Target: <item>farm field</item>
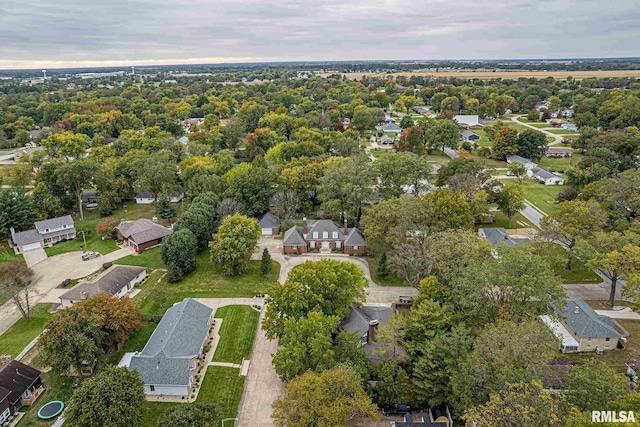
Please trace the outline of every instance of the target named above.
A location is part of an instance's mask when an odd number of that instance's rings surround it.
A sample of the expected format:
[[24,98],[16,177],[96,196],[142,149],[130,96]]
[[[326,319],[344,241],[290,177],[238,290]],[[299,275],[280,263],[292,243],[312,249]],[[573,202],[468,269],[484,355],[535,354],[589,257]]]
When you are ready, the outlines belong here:
[[[640,70],[608,70],[586,71],[543,71],[515,70],[514,71],[485,69],[445,70],[425,69],[405,72],[401,72],[389,73],[385,72],[375,73],[365,73],[361,72],[349,73],[340,73],[351,79],[357,80],[361,80],[363,76],[370,77],[402,76],[409,77],[413,75],[420,76],[447,77],[455,77],[473,79],[495,79],[499,78],[506,79],[533,78],[543,79],[550,77],[560,80],[566,80],[568,76],[578,80],[595,77],[601,78],[612,77],[640,77]],[[318,75],[324,77],[337,73],[336,71],[331,71]]]

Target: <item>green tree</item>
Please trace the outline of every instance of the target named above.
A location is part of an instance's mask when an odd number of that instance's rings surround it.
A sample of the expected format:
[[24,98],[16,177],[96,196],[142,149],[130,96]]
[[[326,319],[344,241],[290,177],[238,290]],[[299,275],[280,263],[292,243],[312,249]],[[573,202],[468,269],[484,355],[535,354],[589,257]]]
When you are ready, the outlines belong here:
[[333,360],[332,334],[336,331],[340,318],[333,316],[329,317],[317,312],[310,312],[308,316],[297,319],[289,319],[284,322],[283,335],[279,340],[279,348],[273,357],[273,365],[280,378],[286,382],[309,370],[316,372],[320,372],[330,367]]
[[527,119],[531,122],[535,122],[539,121],[540,117],[540,113],[536,108],[532,109],[527,113]]
[[458,149],[460,138],[460,126],[455,121],[447,119],[442,119],[440,120],[428,121],[424,132],[425,143],[428,148],[433,149],[440,147],[444,150],[445,146],[452,149]]
[[81,158],[74,161],[62,163],[56,170],[57,184],[64,188],[76,197],[78,204],[80,215],[80,219],[84,220],[81,195],[85,189],[91,186],[93,181],[99,173],[99,164],[92,159]]
[[513,127],[503,126],[497,133],[492,144],[492,157],[499,160],[504,160],[509,156],[518,153],[518,133]]
[[136,180],[133,186],[140,192],[147,191],[151,192],[156,199],[170,194],[174,189],[177,177],[177,166],[175,160],[171,154],[167,152],[161,152],[142,157],[134,162]]
[[285,319],[297,319],[305,317],[311,312],[315,311],[320,312],[327,316],[336,316],[343,319],[348,313],[348,307],[356,300],[364,297],[364,289],[368,284],[362,272],[356,265],[327,259],[315,262],[308,261],[291,269],[284,284],[275,283],[267,293],[266,312],[262,325],[269,338],[279,337],[283,334]]
[[518,152],[517,150],[518,155],[531,160],[537,161],[545,155],[548,145],[545,134],[539,131],[531,129],[526,129],[518,135],[517,144]]
[[508,125],[504,122],[500,120],[497,120],[491,124],[484,127],[484,130],[488,140],[491,141],[495,138],[499,130]]
[[221,421],[221,415],[215,404],[209,403],[194,403],[187,405],[176,405],[166,411],[162,416],[158,422],[157,427],[163,427],[167,426],[178,427],[216,427]]
[[134,427],[142,425],[143,408],[145,403],[144,384],[137,371],[111,366],[107,366],[94,377],[87,379],[79,389],[75,391],[65,412],[65,422],[72,426],[83,427]]
[[176,216],[177,212],[175,208],[169,204],[169,200],[165,197],[161,197],[156,203],[156,213],[160,218],[165,219],[170,219]]
[[424,134],[421,128],[417,126],[412,126],[403,130],[400,135],[397,147],[398,151],[403,152],[411,152],[417,154],[422,154],[424,151]]
[[280,397],[273,404],[274,412],[272,416],[277,427],[346,427],[348,420],[357,417],[367,417],[375,420],[377,409],[362,387],[361,378],[350,368],[346,366],[340,366],[320,373],[308,372],[294,379],[287,384],[285,397]]
[[17,230],[24,230],[31,227],[36,218],[36,214],[31,197],[23,191],[17,191],[10,189],[0,189],[0,235],[4,237],[9,236],[11,227],[13,227]]
[[261,234],[261,230],[257,221],[244,215],[234,214],[223,219],[217,233],[213,235],[213,240],[210,245],[211,251],[211,261],[217,263],[225,274],[230,275],[236,275],[246,271],[250,257],[256,248],[257,242]]
[[267,211],[269,207],[269,202],[276,192],[276,187],[278,176],[274,171],[265,168],[252,166],[241,171],[235,175],[229,185],[228,189],[225,193],[226,197],[231,197],[244,205],[247,215],[253,215],[262,213]]
[[389,275],[389,268],[387,258],[387,253],[383,252],[380,256],[378,263],[377,270],[377,276],[384,279],[385,278]]
[[273,261],[267,248],[264,248],[262,255],[261,262],[261,271],[263,275],[268,275],[271,273]]
[[356,224],[359,220],[362,204],[371,194],[371,187],[374,183],[374,179],[367,169],[367,165],[359,160],[351,158],[332,158],[327,161],[323,176],[318,180],[317,195],[322,204],[322,209],[337,216],[355,219]]
[[407,114],[403,116],[400,122],[400,125],[402,129],[406,129],[410,127],[414,126],[414,121],[411,115]]
[[56,157],[80,159],[89,147],[89,137],[83,134],[74,134],[73,132],[65,131],[66,132],[55,133],[41,141],[41,145],[47,152],[50,157]]
[[508,219],[508,224],[511,228],[512,218],[525,207],[524,198],[524,193],[520,185],[513,185],[511,186],[507,186],[502,189],[498,195],[498,201],[497,199],[498,208]]
[[580,365],[574,366],[568,374],[568,387],[567,398],[568,402],[583,411],[589,411],[595,408],[608,408],[609,403],[620,398],[629,392],[629,380],[622,374],[618,372],[607,364],[592,360],[588,362]]
[[403,368],[399,366],[392,360],[386,359],[374,367],[374,375],[377,379],[376,385],[373,389],[373,395],[374,399],[378,405],[386,408],[393,407],[397,405],[406,404],[410,401],[411,391],[408,374]]
[[422,190],[428,185],[427,178],[431,172],[431,164],[424,159],[410,152],[404,153],[396,153],[385,155],[373,163],[372,167],[374,172],[378,178],[378,189],[384,199],[402,196],[405,192],[406,188],[412,188],[414,195],[419,195]]
[[170,282],[175,282],[180,280],[187,274],[196,269],[196,258],[198,251],[197,239],[191,231],[185,227],[176,231],[171,235],[164,238],[162,242],[161,251],[161,259],[168,268],[168,278]]
[[525,166],[521,163],[517,162],[512,162],[512,163],[508,165],[508,169],[511,174],[517,178],[519,183],[522,184],[523,178],[527,176],[526,174],[526,170]]

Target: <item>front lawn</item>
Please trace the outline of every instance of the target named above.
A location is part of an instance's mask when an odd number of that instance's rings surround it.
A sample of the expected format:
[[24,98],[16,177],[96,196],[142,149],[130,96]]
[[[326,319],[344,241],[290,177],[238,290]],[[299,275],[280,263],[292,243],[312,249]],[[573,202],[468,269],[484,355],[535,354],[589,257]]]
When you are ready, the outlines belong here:
[[[169,283],[165,275],[159,282],[155,280],[148,280],[141,286],[142,290],[134,299],[139,305],[143,314],[163,315],[166,309],[186,298],[246,297],[253,297],[266,292],[268,288],[279,277],[280,265],[274,261],[271,275],[265,276],[260,271],[260,260],[249,261],[249,270],[241,275],[228,277],[223,275],[219,267],[209,261],[209,252],[205,251],[198,256],[198,265],[197,270],[185,277],[179,282]],[[149,253],[145,252],[143,256]]]
[[532,228],[537,228],[519,212],[513,217],[510,226],[508,219],[502,212],[498,211],[491,211],[490,213],[494,215],[494,222],[486,224],[482,224],[479,228],[492,227],[501,227],[507,229]]
[[[561,278],[564,284],[598,283],[602,283],[602,278],[599,276],[583,262],[571,254],[566,249],[559,245],[554,243],[542,243],[548,246],[548,251],[544,251],[547,253],[553,269],[556,274]],[[572,258],[572,270],[567,270],[566,265],[570,255]]]
[[488,140],[487,136],[485,131],[480,129],[481,130],[473,130],[472,132],[476,133],[480,138],[479,140],[475,141],[474,142],[480,146],[491,146],[492,142]]
[[387,264],[389,267],[389,273],[387,277],[383,278],[379,277],[377,273],[378,265],[381,254],[377,253],[372,257],[367,257],[365,258],[369,266],[370,271],[372,279],[376,284],[383,286],[406,286],[403,279],[398,276],[393,269],[388,260]]
[[30,320],[20,319],[10,328],[0,336],[0,353],[6,353],[15,357],[34,339],[42,332],[44,325],[52,315],[49,311],[52,305],[50,304],[38,304],[30,310]]
[[209,366],[207,370],[196,401],[198,403],[214,403],[217,407],[220,413],[223,418],[231,418],[236,417],[244,386],[245,377],[239,375],[239,369],[225,367]]
[[81,231],[84,231],[87,244],[87,250],[98,252],[104,255],[118,249],[116,241],[110,239],[102,240],[102,236],[97,233],[95,229],[98,222],[97,220],[86,220],[82,221],[75,221],[74,225],[77,231],[77,236],[75,240],[69,240],[55,244],[53,247],[44,249],[49,257],[72,251],[83,251],[84,242]]
[[576,135],[577,137],[578,133],[575,131],[570,130],[559,128],[561,129],[556,128],[554,129],[552,129],[546,130],[550,133],[560,135]]
[[252,349],[259,317],[259,312],[248,306],[240,305],[220,307],[215,314],[215,318],[222,318],[223,320],[220,330],[220,339],[212,361],[240,364],[243,359],[249,359]]
[[161,253],[160,251],[161,247],[157,247],[141,252],[143,253],[129,255],[113,262],[114,264],[146,267],[149,272],[158,269],[162,269],[166,267],[161,258]]
[[[552,213],[555,208],[557,195],[565,189],[565,186],[548,186],[532,179],[524,179],[521,185],[526,199],[535,206],[547,214]],[[517,180],[511,179],[501,181],[507,186],[515,185],[519,184]]]

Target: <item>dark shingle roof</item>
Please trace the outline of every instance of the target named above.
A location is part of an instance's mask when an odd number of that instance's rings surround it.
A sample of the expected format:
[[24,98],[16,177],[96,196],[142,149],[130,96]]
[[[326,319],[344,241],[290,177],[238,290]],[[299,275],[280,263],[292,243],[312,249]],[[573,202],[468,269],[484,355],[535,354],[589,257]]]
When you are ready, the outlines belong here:
[[41,373],[39,370],[15,360],[11,360],[10,362],[0,367],[0,387],[10,390],[11,393],[9,398],[13,404],[18,401],[23,393],[40,377]]
[[618,332],[614,326],[614,321],[610,317],[599,315],[583,300],[575,298],[568,298],[563,306],[560,307],[553,305],[556,314],[562,317],[567,325],[571,327],[578,337],[585,338],[619,338],[628,336],[630,334],[620,326],[620,329],[624,332]]
[[146,191],[136,195],[135,198],[146,198],[150,199],[154,198],[154,197],[153,193]]
[[190,376],[189,361],[191,360],[187,358],[170,358],[161,353],[155,357],[132,357],[129,365],[129,369],[138,371],[142,379],[145,384],[160,385],[188,385]]
[[139,219],[135,221],[123,223],[116,227],[120,232],[124,238],[131,238],[136,244],[141,244],[162,238],[173,233],[173,230],[153,222],[153,221],[146,219]]
[[544,169],[537,167],[531,169],[531,171],[534,177],[537,177],[544,180],[554,178],[559,178],[558,176]]
[[142,267],[119,265],[114,265],[108,269],[92,281],[82,282],[67,292],[60,296],[61,299],[72,300],[80,300],[84,298],[88,298],[99,293],[105,293],[111,296],[115,295],[131,281],[141,273],[147,269]]
[[263,215],[262,216],[259,221],[259,226],[262,228],[274,228],[279,227],[280,223],[279,221],[274,215],[269,212],[268,212]]
[[350,307],[348,316],[341,321],[340,328],[346,332],[359,334],[357,336],[362,336],[368,332],[371,321],[378,321],[378,324],[385,324],[394,312],[392,307],[385,306],[363,305],[359,308],[352,306]]
[[39,232],[44,234],[46,229],[51,229],[59,227],[66,225],[73,228],[74,224],[72,217],[70,215],[66,215],[61,217],[53,218],[41,221],[35,222],[35,227]]
[[344,244],[347,246],[355,246],[362,245],[362,246],[366,245],[366,240],[363,234],[359,230],[355,228],[351,228],[348,235],[345,239]]
[[35,229],[30,229],[32,230],[28,230],[21,232],[15,233],[14,242],[18,245],[24,245],[32,243],[39,242],[43,241],[43,238],[39,232]]
[[490,227],[486,228],[479,228],[479,234],[493,245],[495,246],[500,243],[504,243],[508,246],[514,246],[517,242],[509,236],[506,232],[504,228],[498,227]]
[[302,227],[298,226],[295,226],[285,231],[283,242],[283,245],[288,246],[303,246],[307,244],[303,236]]

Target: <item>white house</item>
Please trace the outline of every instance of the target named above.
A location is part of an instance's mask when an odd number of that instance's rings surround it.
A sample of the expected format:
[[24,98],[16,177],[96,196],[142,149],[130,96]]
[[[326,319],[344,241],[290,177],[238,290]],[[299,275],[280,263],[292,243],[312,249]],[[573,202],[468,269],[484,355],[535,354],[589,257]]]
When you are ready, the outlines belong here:
[[522,164],[525,168],[526,170],[530,170],[537,167],[537,164],[528,159],[522,157],[517,155],[512,155],[507,157],[506,162],[510,164],[513,163],[518,163]]
[[63,307],[67,308],[71,306],[75,303],[86,299],[99,293],[105,293],[110,296],[120,298],[125,296],[133,289],[136,284],[141,282],[147,277],[146,268],[133,266],[119,265],[113,265],[93,280],[80,283],[65,293],[60,296],[61,303]]
[[22,253],[26,251],[52,246],[56,243],[65,240],[74,239],[76,235],[73,218],[69,215],[35,222],[35,229],[28,230],[21,232],[16,232],[11,228],[12,243],[15,251],[18,253]]
[[149,192],[144,192],[135,196],[136,202],[136,204],[152,204],[155,200],[153,193]]
[[547,185],[564,185],[564,179],[560,176],[546,170],[538,167],[534,167],[534,168],[527,170],[527,176],[533,179],[535,179]]
[[461,126],[467,129],[480,129],[484,126],[479,122],[479,115],[457,115],[452,118]]

